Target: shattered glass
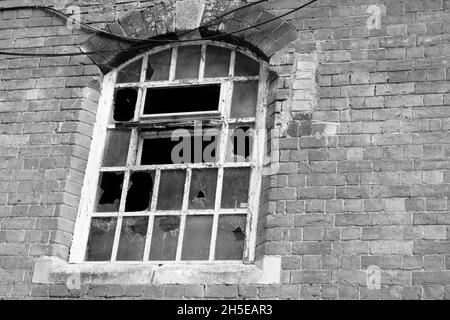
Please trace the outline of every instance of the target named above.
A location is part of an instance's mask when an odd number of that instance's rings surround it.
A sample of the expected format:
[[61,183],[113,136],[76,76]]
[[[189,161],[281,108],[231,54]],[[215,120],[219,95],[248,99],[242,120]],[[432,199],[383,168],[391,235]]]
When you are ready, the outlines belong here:
[[129,64],[120,70],[118,71],[116,83],[127,83],[138,82],[140,81],[140,77],[142,65],[142,58],[136,61]]
[[124,173],[122,172],[101,172],[99,179],[99,187],[98,192],[97,199],[96,212],[115,212],[119,211],[120,202],[123,183]]
[[150,252],[149,260],[158,261],[171,260],[175,260],[178,240],[180,223],[180,216],[155,216],[154,220]]
[[146,239],[148,224],[148,217],[124,217],[122,222],[122,226],[120,236],[116,261],[138,261],[143,259],[143,256]]
[[189,202],[188,209],[214,209],[215,199],[217,180],[217,176],[218,172],[217,169],[192,169],[191,181],[189,193]]
[[219,217],[216,242],[215,255],[215,260],[240,260],[243,258],[243,254],[245,239],[246,215],[220,215]]
[[161,51],[154,54],[148,56],[148,62],[146,74],[146,79],[153,81],[164,81],[169,79],[170,67],[172,52],[172,48],[167,50]]
[[111,257],[114,238],[116,228],[117,218],[107,217],[92,217],[88,239],[85,261],[109,261]]
[[150,206],[151,199],[153,190],[154,176],[154,172],[133,172],[130,176],[129,187],[126,200],[125,209],[126,212],[131,212],[142,211],[147,210]]

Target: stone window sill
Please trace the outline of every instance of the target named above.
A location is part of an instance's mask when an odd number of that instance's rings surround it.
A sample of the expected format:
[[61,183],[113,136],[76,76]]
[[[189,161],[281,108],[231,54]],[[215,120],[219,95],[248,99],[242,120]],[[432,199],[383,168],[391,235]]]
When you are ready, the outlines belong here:
[[149,263],[89,263],[73,264],[56,257],[45,257],[38,258],[34,267],[32,282],[39,284],[47,284],[75,282],[103,285],[108,284],[225,284],[280,284],[281,270],[281,256],[266,256],[252,264],[234,263],[188,263],[166,264],[162,265]]

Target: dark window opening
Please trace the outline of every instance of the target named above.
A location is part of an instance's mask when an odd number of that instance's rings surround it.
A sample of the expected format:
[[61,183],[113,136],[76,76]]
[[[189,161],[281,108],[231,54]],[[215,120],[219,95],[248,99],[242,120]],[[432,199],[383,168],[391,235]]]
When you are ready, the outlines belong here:
[[149,114],[182,113],[191,112],[214,111],[218,110],[220,93],[220,84],[215,85],[190,86],[186,87],[156,88],[151,88],[147,89],[146,98],[144,108],[144,114]]
[[96,209],[97,212],[117,212],[119,209],[120,202],[122,190],[123,179],[124,175],[123,173],[109,172],[104,172],[100,174],[99,185],[99,190],[98,201]]
[[130,177],[129,189],[128,189],[125,208],[125,211],[129,212],[142,211],[149,209],[153,189],[154,173],[152,172],[133,172]]
[[117,90],[116,89],[115,97],[113,119],[116,121],[124,122],[132,120],[134,116],[136,105],[138,92],[136,88],[122,88]]

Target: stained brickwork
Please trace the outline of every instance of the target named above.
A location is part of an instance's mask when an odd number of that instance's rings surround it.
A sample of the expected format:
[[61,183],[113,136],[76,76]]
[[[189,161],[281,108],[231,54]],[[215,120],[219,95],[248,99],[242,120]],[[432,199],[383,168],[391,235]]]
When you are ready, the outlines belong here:
[[[296,27],[296,36],[269,52],[271,69],[279,75],[271,84],[268,111],[271,123],[281,129],[278,174],[264,179],[259,220],[257,256],[272,255],[282,256],[281,284],[268,285],[244,284],[144,285],[116,284],[100,285],[82,281],[80,289],[69,289],[63,280],[47,284],[32,283],[35,260],[42,256],[56,256],[64,260],[68,258],[96,113],[102,74],[100,67],[114,57],[22,57],[0,56],[0,297],[47,297],[187,299],[202,298],[265,299],[450,299],[450,102],[448,69],[450,52],[450,0],[320,0],[286,18],[285,23]],[[64,20],[40,9],[1,10],[0,29],[0,49],[37,53],[79,52],[82,46],[95,40],[90,33],[79,29],[68,29]],[[140,37],[149,37],[169,31],[170,20],[146,17],[164,7],[167,14],[175,10],[173,1],[122,1],[104,0],[104,5],[92,5],[87,1],[45,1],[60,8],[73,4],[81,6],[82,18],[98,28]],[[299,5],[297,0],[273,0],[259,5],[268,14],[279,15]],[[223,5],[224,1],[208,1],[202,22],[241,3]],[[368,289],[366,269],[370,266],[381,267],[381,289]],[[377,5],[382,11],[379,28],[368,27],[370,5]],[[282,39],[286,33],[276,29],[280,24],[267,29],[273,39]],[[24,1],[1,1],[0,7],[43,3]],[[255,45],[264,52],[264,41],[262,37]],[[224,23],[223,30],[240,26]]]

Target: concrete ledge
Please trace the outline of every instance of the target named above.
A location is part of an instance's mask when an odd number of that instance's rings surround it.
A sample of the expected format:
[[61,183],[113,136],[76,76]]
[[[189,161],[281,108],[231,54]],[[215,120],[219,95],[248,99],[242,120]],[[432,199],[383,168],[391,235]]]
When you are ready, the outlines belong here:
[[32,282],[39,284],[50,284],[65,283],[69,286],[74,287],[85,283],[102,285],[107,284],[231,284],[279,284],[281,276],[281,256],[266,256],[253,264],[233,263],[182,263],[161,265],[149,263],[93,263],[71,264],[59,258],[43,256],[36,261],[33,272]]

